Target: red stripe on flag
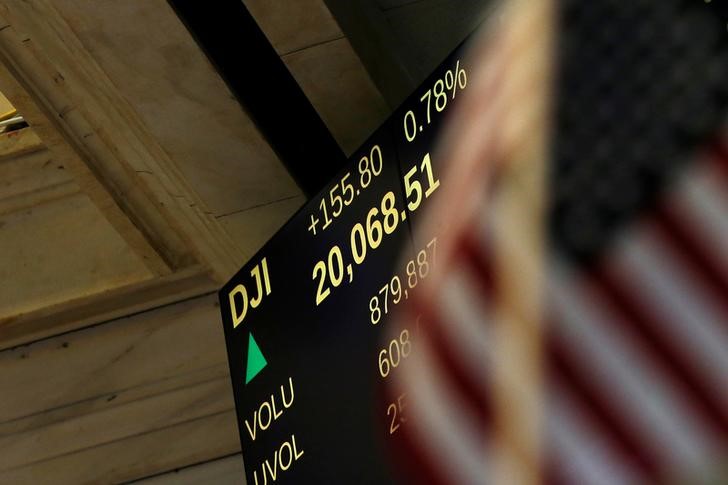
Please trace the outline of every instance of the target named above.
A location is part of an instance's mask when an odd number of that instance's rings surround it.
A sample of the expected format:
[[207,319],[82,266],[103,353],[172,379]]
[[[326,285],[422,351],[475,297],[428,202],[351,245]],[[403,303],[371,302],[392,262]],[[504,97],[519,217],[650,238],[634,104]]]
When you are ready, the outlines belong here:
[[654,229],[658,232],[661,240],[669,243],[682,259],[692,267],[693,281],[704,283],[700,286],[707,286],[716,297],[716,301],[722,306],[722,310],[728,313],[728,303],[724,298],[728,293],[728,283],[719,272],[720,263],[712,260],[708,254],[702,250],[700,242],[695,239],[694,235],[688,232],[679,220],[680,216],[668,207],[661,206],[656,209],[656,217],[652,220]]
[[421,328],[420,339],[417,345],[427,345],[431,353],[436,359],[436,366],[441,369],[448,378],[452,387],[458,393],[454,397],[473,413],[478,419],[479,428],[485,430],[491,426],[493,417],[490,398],[478,382],[476,377],[463,366],[462,361],[457,354],[457,348],[445,331],[441,328],[445,323],[435,313],[434,309],[429,305],[424,304],[415,296],[410,311],[409,321],[414,321],[415,315],[420,314],[420,322],[425,324]]
[[[425,448],[428,440],[423,437],[426,433],[413,428],[417,423],[407,422],[401,425],[395,433],[390,435],[386,444],[395,459],[389,461],[398,465],[394,468],[395,472],[399,472],[399,479],[396,483],[431,485],[449,485],[445,472],[437,467],[434,460],[430,458],[431,450]],[[398,398],[391,386],[384,386],[385,408],[391,403],[395,403]]]

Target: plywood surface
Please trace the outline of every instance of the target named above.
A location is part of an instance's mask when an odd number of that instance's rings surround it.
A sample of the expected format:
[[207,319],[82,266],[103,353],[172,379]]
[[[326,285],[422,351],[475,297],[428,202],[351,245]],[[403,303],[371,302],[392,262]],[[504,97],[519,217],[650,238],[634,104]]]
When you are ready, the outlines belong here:
[[0,236],[2,256],[0,262],[0,318],[23,313],[69,299],[104,291],[133,282],[142,282],[152,276],[141,260],[114,230],[85,194],[77,193],[17,211],[0,215]]
[[236,452],[239,446],[222,330],[215,296],[205,296],[0,353],[0,483],[93,483],[139,478]]
[[[56,186],[68,184],[73,185],[76,191],[80,191],[80,188],[63,163],[56,160],[50,152],[42,147],[31,153],[25,153],[24,147],[11,145],[16,139],[22,144],[26,143],[21,140],[26,137],[27,128],[11,138],[9,134],[0,134],[0,140],[5,141],[6,154],[0,161],[0,204],[24,195],[30,198],[37,195],[45,189]],[[5,213],[11,209],[0,210]],[[16,149],[20,148],[20,154]]]

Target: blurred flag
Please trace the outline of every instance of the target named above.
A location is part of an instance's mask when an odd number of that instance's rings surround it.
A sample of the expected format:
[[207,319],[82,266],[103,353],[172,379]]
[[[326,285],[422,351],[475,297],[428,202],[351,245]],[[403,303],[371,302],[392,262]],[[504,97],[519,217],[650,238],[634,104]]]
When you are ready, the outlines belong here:
[[587,270],[576,268],[561,258],[555,258],[549,269],[547,292],[550,305],[547,360],[549,394],[544,449],[562,483],[727,483],[726,464],[728,457],[728,299],[728,263],[724,250],[728,245],[728,207],[725,150],[721,149],[704,152],[662,197],[614,240],[604,255]]
[[[399,325],[419,321],[420,341],[391,384],[391,395],[405,394],[408,420],[401,433],[413,483],[568,483],[579,484],[728,483],[728,143],[719,135],[726,122],[726,24],[709,2],[666,0],[662,2],[564,1],[556,9],[549,0],[507,1],[473,49],[471,82],[443,141],[439,157],[448,159],[449,173],[429,220],[420,231],[423,239],[439,236],[438,267],[399,317]],[[550,118],[551,86],[556,86],[554,116]]]
[[[420,337],[403,368],[397,370],[390,392],[404,392],[407,405],[407,422],[401,434],[414,472],[410,483],[537,483],[539,478],[542,387],[540,366],[541,300],[543,245],[543,192],[547,154],[552,63],[553,11],[552,0],[516,0],[502,4],[471,45],[468,88],[447,128],[436,157],[448,166],[438,200],[423,226],[417,229],[415,238],[424,241],[438,237],[437,265],[401,316],[401,324],[413,328],[412,319],[419,321]],[[517,253],[513,251],[512,239],[520,241]],[[519,224],[501,224],[513,218]]]

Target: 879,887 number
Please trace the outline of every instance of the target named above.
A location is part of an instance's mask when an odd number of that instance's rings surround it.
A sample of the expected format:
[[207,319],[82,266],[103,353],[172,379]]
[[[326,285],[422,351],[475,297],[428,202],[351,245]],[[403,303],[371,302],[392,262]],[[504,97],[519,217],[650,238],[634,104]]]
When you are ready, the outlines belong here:
[[[369,300],[370,322],[374,325],[378,324],[381,319],[383,314],[385,315],[389,313],[390,308],[409,298],[409,290],[414,289],[417,285],[419,281],[425,279],[430,272],[430,265],[435,263],[437,239],[435,236],[427,245],[426,248],[419,251],[414,259],[408,261],[405,266],[405,276],[394,275],[389,282],[384,284],[374,296]],[[402,283],[403,279],[406,283],[406,286]]]

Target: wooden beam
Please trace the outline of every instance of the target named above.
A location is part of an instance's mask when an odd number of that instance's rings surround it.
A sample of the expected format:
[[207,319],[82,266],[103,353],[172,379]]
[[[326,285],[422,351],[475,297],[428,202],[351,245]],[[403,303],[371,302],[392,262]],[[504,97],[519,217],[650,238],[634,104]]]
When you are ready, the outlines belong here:
[[37,310],[0,319],[0,350],[31,342],[129,314],[198,295],[218,288],[218,284],[208,271],[198,265],[164,276],[142,282],[125,285],[100,293],[69,300],[43,307]]
[[210,267],[215,278],[223,282],[240,262],[240,256],[233,243],[190,188],[171,159],[148,132],[135,112],[78,39],[74,31],[51,2],[45,0],[23,3],[4,1],[0,2],[0,61],[8,69],[0,71],[0,88],[26,118],[50,150],[75,173],[81,187],[155,274],[161,275],[200,263]]
[[150,270],[156,274],[168,274],[170,270],[169,265],[165,263],[140,230],[132,222],[115,202],[109,191],[100,184],[87,164],[83,162],[76,151],[64,137],[54,118],[28,93],[29,85],[27,89],[17,80],[20,75],[13,66],[12,62],[3,49],[4,28],[0,33],[0,61],[4,66],[0,71],[0,90],[13,100],[14,104],[21,109],[26,120],[31,124],[33,132],[37,134],[44,144],[53,154],[58,163],[73,174],[79,186],[105,215],[107,219],[142,259]]

